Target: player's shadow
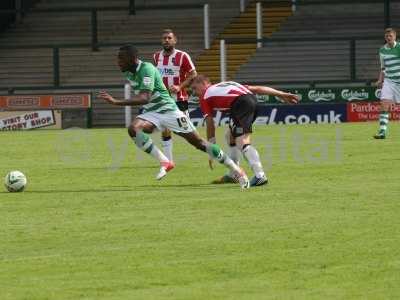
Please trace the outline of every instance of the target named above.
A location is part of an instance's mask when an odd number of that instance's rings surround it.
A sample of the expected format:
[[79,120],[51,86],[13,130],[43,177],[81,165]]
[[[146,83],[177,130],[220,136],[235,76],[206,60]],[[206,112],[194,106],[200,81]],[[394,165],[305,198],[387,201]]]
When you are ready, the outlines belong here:
[[220,184],[200,183],[180,184],[162,184],[160,183],[159,185],[155,184],[141,185],[135,187],[138,188],[143,188],[143,189],[148,191],[148,188],[166,189],[171,188],[176,188],[201,189],[208,188],[206,189],[221,188],[230,188],[236,184],[226,184],[222,185]]
[[[110,171],[127,170],[131,170],[148,169],[152,169],[156,170],[157,168],[158,167],[150,166],[119,166],[115,167],[111,166],[88,167],[83,167],[77,166],[75,167],[63,167],[63,170],[73,170],[71,171],[78,170],[99,170]],[[57,168],[49,168],[49,170],[54,170],[58,171],[61,169]]]

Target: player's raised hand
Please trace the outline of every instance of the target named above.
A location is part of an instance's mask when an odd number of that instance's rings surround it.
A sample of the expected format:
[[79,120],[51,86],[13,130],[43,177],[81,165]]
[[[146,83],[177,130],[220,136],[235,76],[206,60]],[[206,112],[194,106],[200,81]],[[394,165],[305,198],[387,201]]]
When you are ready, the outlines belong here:
[[98,97],[102,99],[111,104],[115,104],[116,100],[108,93],[105,91],[100,91],[100,94],[99,92]]
[[299,101],[299,97],[297,95],[289,93],[283,93],[278,97],[281,98],[284,102],[288,103],[297,104]]

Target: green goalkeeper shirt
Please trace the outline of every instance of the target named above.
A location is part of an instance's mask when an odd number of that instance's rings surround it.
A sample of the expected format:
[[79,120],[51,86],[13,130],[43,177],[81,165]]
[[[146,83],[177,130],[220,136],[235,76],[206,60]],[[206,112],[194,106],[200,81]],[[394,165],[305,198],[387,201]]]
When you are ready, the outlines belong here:
[[143,112],[156,112],[162,114],[177,110],[178,109],[176,105],[175,100],[171,97],[162,80],[158,70],[150,63],[141,61],[140,60],[136,70],[136,74],[129,71],[123,73],[125,77],[130,83],[132,88],[136,96],[141,91],[151,91],[151,98],[148,104],[143,105]]
[[400,83],[400,42],[395,42],[394,48],[388,47],[390,46],[386,44],[380,48],[379,53],[381,65],[382,70],[384,70],[385,78],[386,78],[396,83]]

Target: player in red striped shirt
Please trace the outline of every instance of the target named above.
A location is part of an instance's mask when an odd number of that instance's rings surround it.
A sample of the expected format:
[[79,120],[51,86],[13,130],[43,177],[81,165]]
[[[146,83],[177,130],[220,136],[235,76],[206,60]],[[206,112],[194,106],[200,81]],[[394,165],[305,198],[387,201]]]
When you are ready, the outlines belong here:
[[[232,160],[238,164],[241,152],[243,156],[250,166],[255,175],[250,181],[250,186],[259,186],[269,183],[263,169],[258,152],[251,144],[250,136],[252,132],[252,125],[257,116],[257,99],[255,94],[264,94],[276,96],[288,103],[298,103],[298,98],[296,95],[277,90],[269,87],[259,86],[246,86],[232,81],[222,82],[212,85],[207,77],[199,74],[192,82],[192,89],[199,98],[201,110],[206,120],[207,132],[207,138],[210,142],[215,143],[215,126],[213,116],[215,110],[226,111],[230,114],[229,138],[230,152],[229,154]],[[232,177],[227,174],[221,178],[220,183],[228,182],[232,182]]]
[[[197,75],[194,65],[190,57],[186,52],[176,49],[175,46],[177,42],[177,38],[174,32],[170,29],[164,29],[162,36],[162,42],[163,50],[154,53],[153,58],[153,62],[161,74],[164,83],[171,95],[176,101],[178,108],[189,116],[188,111],[188,96],[186,89],[190,84],[192,79]],[[162,131],[162,139],[163,151],[170,161],[173,161],[171,132],[168,130]]]

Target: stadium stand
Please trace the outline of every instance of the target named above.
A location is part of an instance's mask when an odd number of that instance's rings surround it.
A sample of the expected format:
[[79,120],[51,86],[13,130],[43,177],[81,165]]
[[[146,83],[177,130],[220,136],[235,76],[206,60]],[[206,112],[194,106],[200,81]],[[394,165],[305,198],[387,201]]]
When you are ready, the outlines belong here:
[[[378,71],[377,49],[383,44],[384,13],[383,15],[383,3],[357,3],[340,4],[328,0],[326,4],[314,4],[299,6],[295,13],[278,30],[272,34],[272,39],[266,42],[263,48],[258,49],[248,62],[241,67],[235,77],[236,80],[256,83],[279,82],[286,83],[295,82],[342,81],[375,79]],[[351,74],[350,57],[351,38],[355,38],[356,71],[353,79]],[[399,3],[392,3],[392,19],[395,27],[400,15]]]
[[[195,57],[203,48],[202,8],[182,10],[164,9],[141,10],[135,15],[128,15],[126,10],[104,11],[98,11],[98,30],[99,42],[116,44],[129,42],[150,43],[143,51],[144,58],[149,59],[152,52],[158,48],[160,38],[158,34],[164,28],[172,27],[177,33],[179,37],[179,47],[187,50]],[[45,12],[33,10],[25,19],[23,23],[1,36],[1,44],[14,46],[23,45],[66,45],[74,43],[90,44],[91,40],[90,11],[69,12]],[[70,48],[61,48],[60,56],[61,84],[78,84],[82,85],[107,82],[112,83],[120,82],[120,75],[115,69],[115,62],[112,58],[115,53],[115,48],[103,48],[98,52],[91,52],[88,47]],[[41,85],[52,85],[52,54],[51,49],[21,49],[15,51],[1,50],[2,61],[8,64],[1,70],[1,79],[0,86]],[[237,14],[238,10],[236,6],[218,6],[218,1],[214,0],[216,6],[212,10],[211,17],[212,29],[211,34],[212,38],[221,30],[233,15]],[[69,1],[66,6],[71,8],[104,7],[106,1],[98,0],[90,1]],[[36,9],[54,9],[64,7],[61,1],[41,1]],[[112,1],[114,6],[125,3],[127,8],[127,1]]]
[[[212,81],[218,81],[220,76],[220,60],[219,56],[220,52],[220,39],[240,38],[245,39],[256,39],[256,2],[252,1],[243,13],[233,19],[231,23],[219,34],[216,40],[212,43],[211,48],[206,50],[200,54],[196,61],[198,71],[208,75]],[[291,13],[291,9],[288,3],[274,3],[271,5],[263,5],[263,34],[268,37],[279,28],[280,24],[286,20]],[[228,43],[226,47],[227,57],[227,77],[232,78],[241,65],[245,63],[256,50],[256,44],[253,42],[249,43],[231,44]]]
[[[178,48],[188,51],[195,60],[199,72],[207,74],[214,80],[219,80],[219,38],[226,38],[228,43],[228,78],[251,83],[272,83],[293,84],[323,81],[327,82],[375,79],[378,69],[376,55],[378,47],[382,44],[383,14],[383,3],[361,3],[357,1],[345,4],[339,0],[326,0],[326,3],[310,4],[313,0],[304,1],[308,5],[299,5],[293,16],[287,1],[278,1],[270,5],[263,4],[264,37],[268,38],[261,49],[255,49],[255,5],[252,0],[244,13],[239,14],[239,1],[209,0],[136,0],[137,10],[135,15],[128,15],[128,0],[107,1],[103,0],[72,0],[68,1],[42,0],[25,17],[22,23],[0,34],[0,88],[30,87],[45,88],[54,85],[53,66],[53,46],[59,46],[60,85],[75,91],[96,92],[100,86],[106,87],[118,97],[122,96],[122,77],[115,64],[115,56],[118,45],[127,42],[139,43],[139,49],[143,58],[148,60],[153,52],[159,48],[161,29],[172,27],[179,36]],[[94,98],[93,107],[93,126],[121,126],[124,122],[123,108],[109,106]],[[202,10],[201,4],[210,3],[210,13],[212,48],[204,51]],[[99,51],[91,51],[91,8],[97,8]],[[397,1],[392,4],[392,20],[395,26],[400,14],[399,5]],[[351,46],[355,47],[355,73],[351,74],[350,54]],[[229,39],[251,38],[254,42],[233,44]],[[58,89],[51,89],[46,92],[54,92]],[[370,40],[360,40],[366,36]],[[351,40],[358,37],[352,45]],[[176,6],[184,4],[185,8]]]
[[[43,0],[24,18],[23,22],[0,36],[0,45],[5,46],[29,46],[22,49],[0,49],[0,56],[2,64],[0,71],[0,88],[24,86],[39,87],[51,86],[53,82],[53,49],[48,47],[38,48],[42,45],[64,45],[59,49],[60,65],[60,82],[61,86],[120,85],[120,89],[111,90],[118,96],[122,96],[122,77],[116,66],[115,58],[117,45],[129,42],[138,43],[143,59],[150,59],[152,53],[160,48],[161,31],[165,28],[173,28],[178,35],[180,48],[187,51],[195,58],[204,47],[203,34],[203,14],[202,3],[209,2],[210,8],[211,38],[215,38],[231,19],[239,13],[239,2],[227,2],[221,0],[201,1],[162,1],[158,0],[136,1],[138,8],[135,15],[128,15],[128,0],[111,1],[97,0],[81,1],[73,0],[66,2],[54,0]],[[123,125],[123,109],[107,105],[94,99],[93,106],[93,126]],[[91,11],[78,11],[93,7],[102,9],[97,12],[99,43],[106,43],[113,46],[100,47],[99,51],[91,51],[90,46],[72,47],[71,44],[91,44]],[[104,7],[111,7],[125,9],[104,10]],[[183,3],[188,8],[178,8]],[[164,5],[159,8],[150,8],[158,5]],[[189,7],[198,4],[197,8]]]

